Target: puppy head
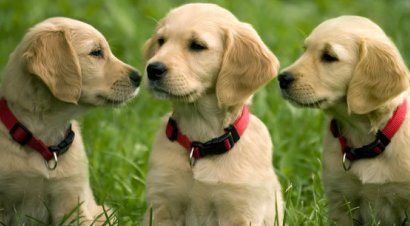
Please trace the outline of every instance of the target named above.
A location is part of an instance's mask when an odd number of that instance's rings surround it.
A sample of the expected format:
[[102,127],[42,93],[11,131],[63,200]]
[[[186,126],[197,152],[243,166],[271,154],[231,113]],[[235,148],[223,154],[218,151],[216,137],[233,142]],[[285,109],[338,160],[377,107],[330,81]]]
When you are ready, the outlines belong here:
[[214,4],[193,3],[184,5],[171,11],[159,24],[153,36],[146,42],[144,54],[147,62],[146,72],[148,77],[148,87],[157,97],[191,103],[196,101],[206,93],[215,93],[220,106],[231,106],[242,103],[247,99],[259,88],[268,82],[276,75],[279,64],[277,59],[264,44],[255,31],[250,25],[240,22],[228,11]]
[[347,104],[349,113],[363,114],[373,111],[395,96],[407,89],[408,85],[408,71],[397,49],[380,27],[368,19],[356,16],[342,16],[324,22],[314,29],[305,41],[305,51],[297,61],[283,70],[279,77],[279,81],[283,96],[292,102],[300,106],[315,107],[326,109],[341,101]]
[[[91,26],[82,22],[76,20],[65,18],[51,18],[42,22],[30,29],[19,46],[13,54],[9,62],[10,71],[17,72],[19,67],[23,74],[37,77],[47,87],[54,97],[63,102],[78,104],[79,103],[95,105],[116,104],[122,103],[130,99],[136,95],[140,79],[138,72],[128,65],[117,59],[112,53],[107,42],[101,33]],[[10,83],[25,83],[20,80],[29,78],[19,78],[11,73],[6,75],[7,79]]]

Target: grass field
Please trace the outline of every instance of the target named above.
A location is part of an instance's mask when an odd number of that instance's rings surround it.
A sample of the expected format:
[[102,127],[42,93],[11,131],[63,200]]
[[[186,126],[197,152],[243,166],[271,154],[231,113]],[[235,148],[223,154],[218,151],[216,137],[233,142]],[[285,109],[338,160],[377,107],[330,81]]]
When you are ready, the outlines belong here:
[[[140,94],[130,105],[120,109],[101,108],[91,111],[80,119],[84,139],[90,162],[91,183],[98,202],[108,204],[118,211],[120,225],[137,226],[145,209],[145,200],[144,185],[148,158],[154,135],[159,125],[159,118],[171,109],[167,102],[156,100],[143,88]],[[264,121],[270,130],[275,148],[273,162],[281,181],[286,199],[286,222],[290,225],[326,225],[327,206],[321,182],[321,145],[324,126],[324,115],[316,110],[295,108],[281,99],[276,79],[268,85],[255,96],[251,110]],[[152,32],[158,20],[164,16],[169,9],[190,1],[176,0],[93,1],[79,0],[66,1],[58,0],[24,0],[20,1],[0,0],[0,68],[2,72],[8,57],[29,27],[50,16],[64,16],[76,18],[92,24],[106,36],[114,52],[119,58],[143,71],[144,67],[142,60],[142,45]],[[301,1],[293,0],[254,0],[242,1],[216,0],[212,1],[230,10],[241,20],[252,24],[265,42],[281,61],[281,67],[289,65],[302,51],[302,41],[315,26],[325,19],[344,14],[354,14],[369,17],[381,26],[397,45],[406,61],[410,64],[410,1],[378,0],[328,0]]]

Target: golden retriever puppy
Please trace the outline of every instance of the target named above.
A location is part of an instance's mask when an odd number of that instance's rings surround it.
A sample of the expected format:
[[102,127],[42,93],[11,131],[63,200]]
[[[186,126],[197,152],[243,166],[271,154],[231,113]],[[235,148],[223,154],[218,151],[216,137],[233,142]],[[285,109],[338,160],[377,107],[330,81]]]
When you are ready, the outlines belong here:
[[76,20],[65,18],[50,18],[32,27],[12,54],[6,66],[1,88],[0,111],[0,225],[38,225],[38,221],[47,224],[60,224],[63,218],[70,216],[63,224],[68,225],[70,220],[77,219],[88,226],[94,221],[94,225],[101,225],[106,221],[102,207],[96,204],[89,184],[88,163],[78,124],[71,120],[91,107],[103,105],[114,106],[122,104],[134,97],[137,93],[141,77],[132,67],[117,59],[112,53],[107,42],[101,33],[91,26]]
[[[157,135],[150,158],[147,179],[147,193],[148,209],[152,208],[153,225],[195,225],[256,226],[281,224],[283,212],[281,188],[272,166],[272,145],[270,136],[266,127],[256,116],[249,114],[248,107],[251,97],[256,91],[271,80],[277,73],[279,62],[262,41],[254,29],[248,24],[240,22],[228,11],[216,5],[196,3],[184,5],[173,10],[160,22],[155,32],[145,45],[146,72],[150,91],[159,98],[170,100],[174,111],[165,122]],[[151,216],[147,210],[144,225],[148,225]]]
[[325,188],[329,201],[331,221],[339,225],[369,225],[373,223],[380,225],[400,225],[407,220],[410,204],[410,120],[407,111],[409,74],[405,64],[398,50],[380,27],[367,18],[356,16],[342,16],[324,22],[314,29],[304,42],[305,51],[297,61],[285,69],[278,77],[283,96],[291,102],[301,107],[312,107],[322,109],[329,117],[328,128],[324,139],[323,174]]

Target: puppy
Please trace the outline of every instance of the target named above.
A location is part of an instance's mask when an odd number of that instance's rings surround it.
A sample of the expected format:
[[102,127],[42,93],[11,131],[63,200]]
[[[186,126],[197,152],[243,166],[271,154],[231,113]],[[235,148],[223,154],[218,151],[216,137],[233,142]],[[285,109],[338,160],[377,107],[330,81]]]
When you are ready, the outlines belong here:
[[357,16],[342,16],[324,22],[314,29],[305,41],[305,51],[297,61],[285,69],[278,77],[283,96],[295,105],[322,109],[330,118],[327,124],[328,128],[324,139],[323,176],[326,193],[329,199],[330,219],[338,225],[369,225],[373,223],[380,225],[401,225],[406,221],[410,206],[410,120],[407,112],[409,73],[400,54],[395,46],[378,25],[368,19]]
[[37,225],[39,221],[48,224],[68,224],[75,219],[85,224],[102,225],[106,220],[102,207],[96,204],[89,184],[88,163],[79,128],[76,122],[71,120],[93,106],[118,106],[136,96],[141,77],[135,69],[117,59],[112,53],[107,42],[101,33],[91,26],[76,20],[65,18],[50,18],[32,27],[12,54],[5,68],[5,72],[1,88],[0,117],[0,225]]
[[150,91],[160,99],[166,99],[172,102],[173,112],[168,122],[164,122],[155,140],[150,158],[146,185],[148,208],[152,210],[152,217],[148,209],[145,219],[144,225],[148,225],[151,217],[155,225],[256,225],[281,225],[283,212],[281,188],[272,166],[272,144],[267,128],[255,115],[249,115],[247,106],[253,94],[276,75],[279,64],[278,60],[268,49],[251,26],[239,21],[228,11],[215,4],[185,4],[171,11],[159,24],[155,32],[145,45],[146,72]]

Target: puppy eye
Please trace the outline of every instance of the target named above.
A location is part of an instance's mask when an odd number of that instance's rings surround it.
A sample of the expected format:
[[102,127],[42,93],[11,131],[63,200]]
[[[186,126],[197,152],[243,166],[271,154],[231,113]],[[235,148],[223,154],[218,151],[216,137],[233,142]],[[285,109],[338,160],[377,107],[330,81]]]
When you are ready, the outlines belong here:
[[162,37],[161,37],[156,41],[158,41],[158,45],[161,46],[165,43],[165,39]]
[[206,46],[195,41],[191,41],[193,42],[190,42],[189,47],[190,50],[196,51],[200,52],[198,51],[206,50],[207,48]]
[[89,55],[100,58],[103,58],[104,56],[103,51],[100,49],[96,49],[98,50],[93,50],[93,51],[89,53]]
[[323,53],[321,57],[321,59],[323,62],[330,63],[338,61],[338,58],[331,55],[327,53]]

